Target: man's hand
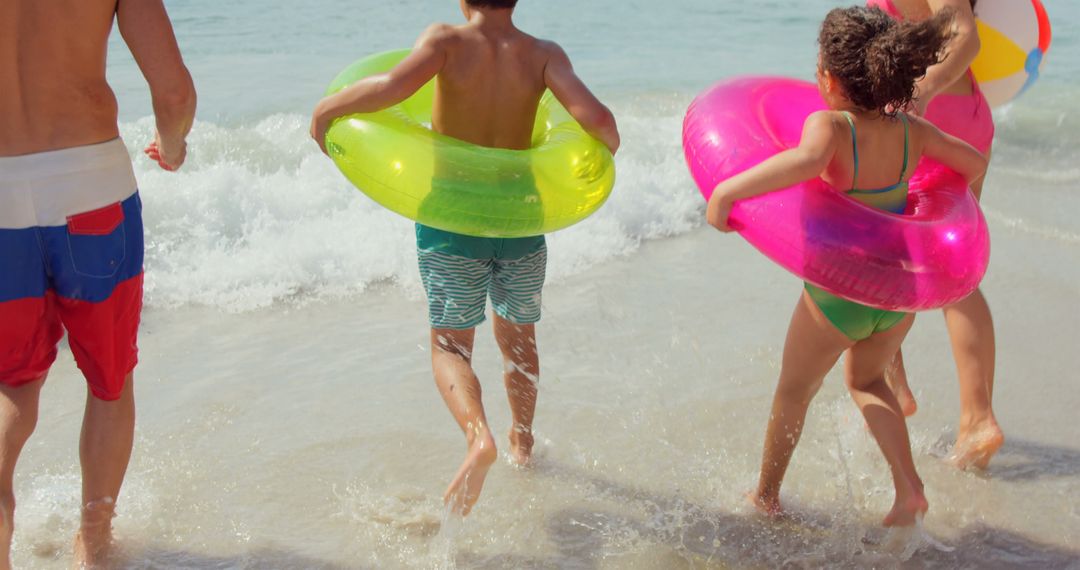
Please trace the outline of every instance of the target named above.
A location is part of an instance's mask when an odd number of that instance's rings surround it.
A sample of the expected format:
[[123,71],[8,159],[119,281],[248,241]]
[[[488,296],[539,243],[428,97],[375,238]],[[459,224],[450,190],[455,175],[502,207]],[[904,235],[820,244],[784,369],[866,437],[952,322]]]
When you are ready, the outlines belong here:
[[186,138],[193,124],[197,98],[190,74],[183,62],[163,0],[118,0],[116,13],[118,26],[150,88],[157,128],[154,141],[144,149],[145,154],[158,163],[163,170],[174,171],[182,166],[186,157]]
[[155,140],[144,149],[144,153],[152,160],[158,163],[162,169],[170,172],[174,172],[182,166],[186,159],[186,141],[181,141],[174,143],[163,143],[159,133],[155,133]]

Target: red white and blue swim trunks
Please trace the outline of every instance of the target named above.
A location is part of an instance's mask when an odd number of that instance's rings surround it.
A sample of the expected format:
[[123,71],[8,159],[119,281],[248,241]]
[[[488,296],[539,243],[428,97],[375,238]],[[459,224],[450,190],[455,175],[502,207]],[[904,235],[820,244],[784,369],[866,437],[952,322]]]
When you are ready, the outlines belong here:
[[0,157],[0,384],[15,387],[44,378],[57,355],[57,346],[66,328],[74,357],[94,396],[105,401],[119,399],[126,378],[137,362],[137,331],[141,314],[144,252],[141,204],[127,150],[120,138],[105,143],[14,157]]

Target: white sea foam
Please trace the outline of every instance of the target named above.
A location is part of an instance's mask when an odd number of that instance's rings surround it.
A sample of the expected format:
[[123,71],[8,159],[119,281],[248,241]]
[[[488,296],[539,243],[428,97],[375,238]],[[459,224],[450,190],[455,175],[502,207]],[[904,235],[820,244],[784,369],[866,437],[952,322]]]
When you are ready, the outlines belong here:
[[[378,282],[391,282],[414,292],[419,292],[412,223],[380,207],[353,188],[308,138],[306,118],[300,115],[273,115],[254,124],[229,127],[199,121],[190,138],[189,163],[177,174],[163,172],[136,151],[152,134],[153,121],[145,119],[123,125],[122,133],[134,156],[144,204],[147,240],[146,300],[149,306],[167,308],[188,305],[207,305],[231,311],[253,310],[282,302],[299,302],[356,295]],[[686,173],[679,144],[680,115],[673,111],[668,117],[640,119],[628,118],[623,123],[625,151],[618,156],[618,183],[610,201],[592,218],[551,238],[550,278],[555,281],[636,249],[642,240],[681,234],[698,225],[703,202]]]

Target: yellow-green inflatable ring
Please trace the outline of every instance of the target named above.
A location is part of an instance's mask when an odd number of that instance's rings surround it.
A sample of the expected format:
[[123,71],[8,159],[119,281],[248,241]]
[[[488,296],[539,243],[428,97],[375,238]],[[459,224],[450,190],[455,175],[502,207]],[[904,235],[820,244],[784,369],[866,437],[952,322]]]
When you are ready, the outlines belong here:
[[[540,101],[530,150],[512,150],[481,147],[438,134],[430,128],[434,90],[434,80],[403,102],[378,113],[352,115],[336,120],[325,135],[328,152],[339,169],[358,188],[386,208],[431,227],[462,234],[485,237],[523,237],[550,233],[581,221],[599,209],[609,196],[616,176],[612,155],[604,145],[587,134],[548,91]],[[390,70],[409,53],[408,49],[373,55],[350,65],[332,82],[327,94],[332,94],[361,79]]]

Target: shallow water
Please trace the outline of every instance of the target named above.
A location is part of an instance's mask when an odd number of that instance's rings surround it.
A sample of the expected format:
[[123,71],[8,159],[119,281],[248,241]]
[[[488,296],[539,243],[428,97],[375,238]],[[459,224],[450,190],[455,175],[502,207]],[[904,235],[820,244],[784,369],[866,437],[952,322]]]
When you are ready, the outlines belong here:
[[[386,285],[351,301],[225,315],[210,309],[153,310],[147,315],[138,385],[141,415],[138,444],[116,524],[134,567],[241,568],[509,568],[693,568],[897,565],[874,545],[884,539],[876,526],[891,502],[891,479],[836,373],[816,401],[784,492],[798,519],[775,526],[748,511],[741,495],[753,486],[784,328],[800,286],[737,239],[703,231],[646,245],[637,255],[605,264],[549,288],[540,339],[543,367],[537,425],[537,464],[528,471],[497,462],[475,513],[460,527],[446,523],[439,499],[465,449],[431,382],[422,303]],[[1044,298],[1028,297],[995,303],[1002,347],[996,402],[1011,439],[986,475],[959,473],[943,464],[956,414],[956,392],[940,316],[924,315],[907,344],[913,384],[923,407],[911,423],[915,454],[932,506],[926,529],[953,552],[929,548],[914,555],[912,567],[1068,567],[1077,561],[1080,509],[1073,498],[1080,481],[1080,452],[1069,419],[1080,400],[1068,381],[1078,358],[1064,349],[1066,326],[1075,315],[1043,307],[1047,297],[1066,303],[1080,301],[1080,292],[1044,292]],[[62,568],[77,509],[78,480],[74,449],[83,391],[67,356],[46,387],[41,426],[20,467],[17,560],[28,566]],[[1041,238],[1018,235],[1000,250],[1020,261],[1011,269],[994,271],[984,288],[992,301],[1012,287],[1041,287],[1054,269],[1021,255]],[[499,435],[509,428],[494,344],[486,329],[477,339],[477,370],[485,383],[490,420]],[[1049,340],[1038,343],[1029,327],[1036,317]]]
[[[384,211],[352,189],[306,137],[307,112],[324,85],[344,64],[366,53],[408,44],[430,18],[456,19],[456,2],[218,2],[168,2],[203,97],[188,164],[180,175],[162,174],[137,157],[148,231],[147,290],[138,382],[139,437],[115,524],[131,568],[566,568],[890,567],[904,564],[882,552],[878,523],[891,502],[889,473],[835,373],[816,401],[784,490],[797,519],[777,526],[755,518],[741,498],[754,482],[786,324],[801,285],[739,240],[701,228],[703,205],[683,165],[679,136],[682,113],[693,95],[717,78],[750,71],[809,76],[816,24],[832,2],[720,2],[709,0],[594,2],[587,11],[568,0],[523,1],[521,25],[564,43],[581,72],[614,107],[625,135],[615,195],[596,217],[550,238],[551,274],[539,336],[542,364],[536,467],[527,471],[496,464],[475,513],[463,524],[445,519],[440,498],[465,449],[433,385],[410,223]],[[932,502],[926,530],[952,552],[925,547],[905,566],[1075,568],[1080,555],[1080,451],[1073,419],[1079,406],[1075,320],[1080,313],[1079,116],[1078,4],[1047,0],[1057,33],[1045,76],[1034,91],[997,114],[999,134],[984,203],[995,246],[985,290],[995,312],[1000,348],[995,403],[1009,441],[986,475],[958,473],[940,461],[954,435],[958,395],[941,316],[921,315],[906,346],[912,382],[922,408],[911,424],[915,457]],[[84,393],[77,370],[64,351],[44,391],[41,422],[19,465],[15,563],[28,568],[65,568],[79,505],[77,440]],[[125,108],[123,134],[133,152],[150,135],[148,104],[136,71],[117,43],[109,70]],[[510,428],[495,345],[486,329],[478,336],[476,361],[492,423],[500,435]]]

